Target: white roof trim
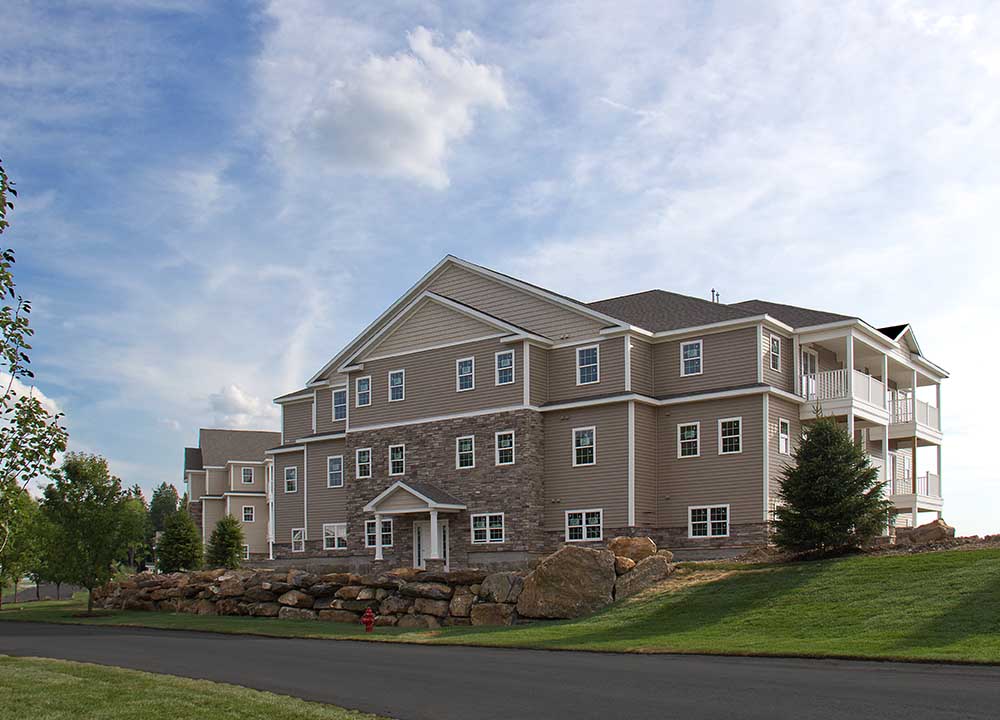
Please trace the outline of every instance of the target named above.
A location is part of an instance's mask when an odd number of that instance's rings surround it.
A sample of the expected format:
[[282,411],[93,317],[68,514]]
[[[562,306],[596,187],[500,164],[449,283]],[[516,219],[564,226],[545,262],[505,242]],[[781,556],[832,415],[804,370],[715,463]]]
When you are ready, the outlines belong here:
[[453,504],[439,503],[425,496],[412,488],[403,481],[397,481],[390,486],[367,504],[364,506],[363,511],[367,513],[376,512],[376,506],[383,500],[392,494],[399,490],[403,490],[418,499],[427,504],[427,509],[460,510],[467,509],[464,504],[457,505]]

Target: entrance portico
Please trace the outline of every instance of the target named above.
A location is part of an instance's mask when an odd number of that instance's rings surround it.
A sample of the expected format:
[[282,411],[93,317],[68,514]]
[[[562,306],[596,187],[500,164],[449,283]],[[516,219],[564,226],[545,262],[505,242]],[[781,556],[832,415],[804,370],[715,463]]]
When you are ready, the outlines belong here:
[[436,487],[426,483],[402,481],[397,481],[364,506],[364,511],[374,515],[376,529],[375,538],[375,561],[383,561],[382,522],[386,516],[405,515],[426,515],[427,519],[414,519],[414,567],[423,566],[429,561],[432,565],[448,565],[448,521],[439,516],[457,513],[466,510],[466,505],[456,498]]

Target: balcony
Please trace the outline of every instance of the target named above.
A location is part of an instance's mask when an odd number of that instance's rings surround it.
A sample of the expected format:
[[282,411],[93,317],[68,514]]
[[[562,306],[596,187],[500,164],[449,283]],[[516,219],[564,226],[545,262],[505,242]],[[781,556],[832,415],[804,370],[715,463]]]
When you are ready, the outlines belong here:
[[927,472],[915,478],[916,485],[914,489],[914,479],[910,477],[897,477],[891,478],[887,486],[887,490],[890,496],[925,496],[931,498],[941,498],[941,486],[940,477],[934,473]]
[[[807,406],[803,407],[802,418],[811,418],[814,406],[819,405],[825,414],[842,415],[850,409],[863,411],[874,422],[884,423],[888,420],[887,395],[884,383],[871,375],[856,370],[850,371],[845,368],[802,374],[799,379],[798,394],[807,401]],[[853,377],[849,377],[849,372],[853,372]]]
[[940,432],[940,417],[938,408],[924,401],[916,400],[916,412],[914,416],[914,405],[912,397],[893,396],[890,401],[890,415],[892,424],[904,424],[916,422],[916,424]]

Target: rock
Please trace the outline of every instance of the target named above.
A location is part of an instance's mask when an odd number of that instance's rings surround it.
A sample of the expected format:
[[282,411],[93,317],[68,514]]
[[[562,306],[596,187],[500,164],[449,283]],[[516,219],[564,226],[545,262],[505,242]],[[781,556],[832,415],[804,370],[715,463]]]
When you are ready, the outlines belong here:
[[440,627],[440,623],[437,617],[428,615],[412,614],[400,616],[397,622],[397,627],[406,628],[436,628]]
[[905,535],[913,545],[921,545],[954,538],[955,536],[955,529],[939,518],[930,522],[911,529]]
[[615,571],[617,575],[622,575],[628,572],[635,567],[636,562],[630,558],[622,556],[615,556]]
[[243,584],[238,578],[230,578],[220,583],[216,592],[221,597],[227,597],[229,598],[242,596],[245,591]]
[[476,583],[481,583],[489,574],[488,572],[474,569],[469,569],[465,570],[457,570],[448,572],[444,571],[427,571],[420,573],[416,580],[420,582],[438,582],[453,585],[468,585]]
[[422,597],[440,600],[447,600],[451,598],[453,590],[450,586],[440,583],[411,582],[403,585],[400,590],[401,594],[410,597]]
[[294,607],[281,607],[277,616],[281,619],[304,620],[314,620],[318,618],[317,614],[314,610]]
[[398,578],[407,581],[411,580],[422,574],[423,571],[417,568],[409,567],[405,567],[403,568],[396,568],[388,571],[387,574]]
[[394,615],[377,615],[375,619],[375,626],[394,626],[397,624],[398,618]]
[[626,537],[620,536],[614,538],[608,542],[608,549],[616,555],[626,557],[637,563],[649,556],[655,555],[657,551],[657,547],[655,543],[651,538],[645,537]]
[[259,603],[264,602],[272,602],[276,600],[278,596],[274,593],[261,587],[253,587],[247,590],[246,590],[243,596],[246,600]]
[[217,615],[218,613],[215,603],[205,599],[201,599],[192,608],[192,613],[199,615]]
[[458,617],[450,616],[444,619],[442,623],[443,626],[468,626],[472,625],[470,617]]
[[314,598],[304,592],[297,590],[290,590],[278,597],[278,603],[284,606],[288,606],[294,608],[311,608],[314,603]]
[[275,602],[260,602],[249,605],[248,614],[252,616],[261,617],[277,617],[281,606]]
[[365,612],[363,611],[372,606],[373,612],[378,605],[378,603],[371,601],[349,600],[335,600],[333,606],[334,608],[348,610],[358,612]]
[[215,569],[211,570],[198,571],[192,574],[192,579],[198,582],[207,583],[213,582],[218,578],[225,574],[225,569]]
[[379,606],[379,613],[384,614],[392,614],[407,613],[414,603],[414,600],[410,598],[395,596],[391,596],[382,600]]
[[319,611],[318,616],[320,620],[354,624],[359,622],[359,617],[356,613],[344,610],[336,609],[326,609]]
[[337,600],[331,596],[332,597],[327,597],[319,598],[314,601],[313,608],[315,610],[329,609],[334,607]]
[[449,615],[457,617],[469,617],[475,598],[475,596],[470,592],[460,594],[456,593],[451,600],[449,610]]
[[501,572],[489,575],[482,582],[479,589],[479,595],[486,603],[516,603],[523,588],[524,578],[516,572]]
[[477,603],[471,607],[471,624],[474,626],[508,626],[513,624],[516,618],[514,605],[499,603]]
[[183,593],[183,589],[179,587],[169,587],[155,590],[151,593],[151,599],[157,601],[171,599],[181,597]]
[[653,555],[642,560],[629,572],[620,576],[615,583],[615,598],[619,600],[634,595],[647,589],[667,578],[674,571],[674,567],[665,556]]
[[589,614],[611,603],[615,579],[615,555],[611,551],[568,545],[541,561],[537,566],[524,580],[524,586],[517,603],[517,611],[520,616],[531,618],[574,618]]
[[288,572],[286,582],[296,588],[308,588],[320,580],[316,575],[304,571],[292,569]]
[[364,587],[358,592],[357,597],[358,600],[374,600],[376,597],[376,589],[369,587]]
[[674,553],[672,551],[664,549],[658,549],[656,554],[659,556],[666,557],[668,562],[672,561],[674,557]]
[[481,584],[473,584],[468,587],[472,595],[478,596],[481,589]]
[[340,585],[324,582],[313,584],[308,590],[309,594],[317,598],[329,597],[334,595],[340,589]]
[[414,612],[420,614],[430,615],[441,618],[446,617],[449,613],[449,602],[445,600],[434,600],[426,598],[417,598],[414,603]]
[[223,598],[216,602],[216,608],[219,615],[240,615],[239,607],[240,603],[233,598]]
[[261,584],[261,589],[269,591],[276,595],[280,595],[293,589],[293,586],[285,582],[266,581]]
[[386,574],[370,575],[357,578],[357,584],[370,588],[396,589],[401,585],[402,581],[397,577]]
[[390,595],[389,591],[382,588],[378,588],[375,592],[375,599],[380,601],[384,599]]
[[324,575],[320,578],[322,582],[341,586],[346,585],[358,584],[359,577],[350,573],[343,572],[341,573],[332,573]]
[[345,586],[336,591],[335,595],[338,599],[353,600],[357,599],[359,594],[363,588],[357,585],[348,585],[350,586]]

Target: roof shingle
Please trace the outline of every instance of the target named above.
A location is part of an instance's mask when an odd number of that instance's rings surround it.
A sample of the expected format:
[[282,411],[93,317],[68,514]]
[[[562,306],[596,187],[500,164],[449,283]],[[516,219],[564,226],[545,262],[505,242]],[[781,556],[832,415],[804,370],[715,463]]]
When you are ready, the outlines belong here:
[[227,462],[236,460],[261,461],[265,459],[265,450],[281,443],[281,433],[268,431],[227,430],[223,429],[208,429],[202,428],[199,435],[199,444],[204,466],[218,467],[225,466]]
[[588,307],[652,332],[658,332],[693,327],[752,316],[759,313],[755,311],[662,290],[657,289],[588,303]]

